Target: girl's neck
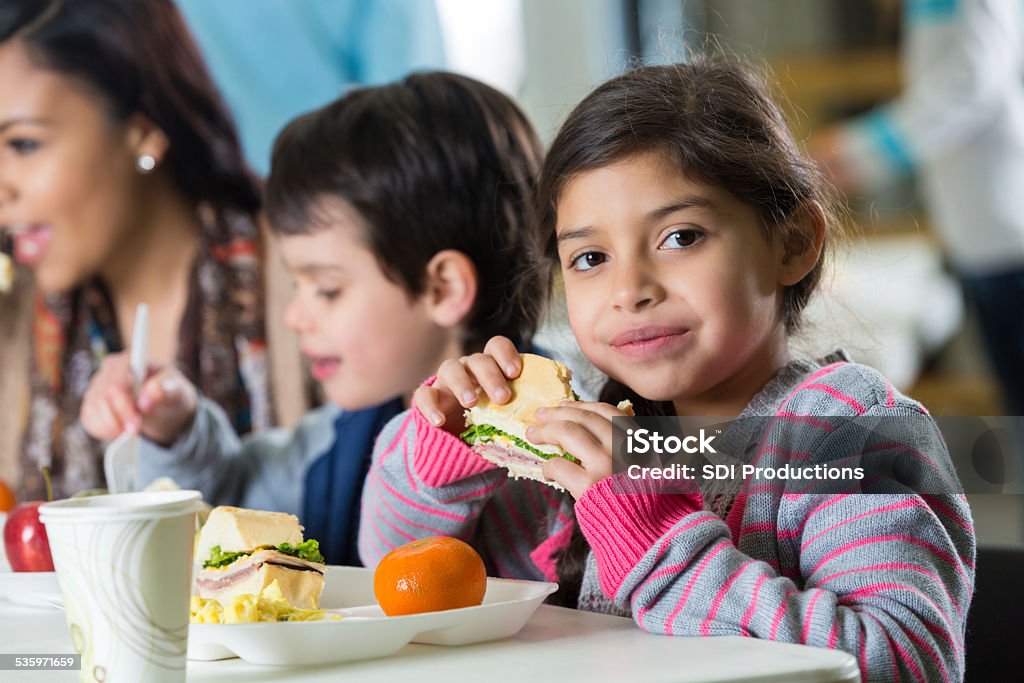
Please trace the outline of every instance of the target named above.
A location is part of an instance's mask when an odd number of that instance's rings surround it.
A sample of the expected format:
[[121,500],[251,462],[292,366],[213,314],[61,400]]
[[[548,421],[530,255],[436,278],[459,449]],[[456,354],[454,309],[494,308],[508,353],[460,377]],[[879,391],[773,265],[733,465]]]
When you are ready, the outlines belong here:
[[199,234],[196,209],[165,177],[153,177],[154,185],[140,202],[134,223],[102,270],[101,275],[110,291],[122,339],[127,347],[136,305],[146,303],[150,309],[150,356],[154,362],[173,362],[176,352],[181,320],[188,298],[190,272],[199,246]]
[[788,340],[784,329],[779,328],[755,353],[744,367],[726,380],[700,395],[681,399],[674,401],[674,409],[678,415],[697,416],[712,416],[733,417],[739,415],[750,402],[778,372],[790,362]]

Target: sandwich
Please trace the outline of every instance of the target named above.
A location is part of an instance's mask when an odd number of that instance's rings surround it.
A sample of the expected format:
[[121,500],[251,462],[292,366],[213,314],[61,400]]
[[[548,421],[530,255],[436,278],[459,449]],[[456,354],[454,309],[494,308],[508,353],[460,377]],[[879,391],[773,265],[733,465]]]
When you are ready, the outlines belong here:
[[[522,371],[518,377],[508,382],[513,395],[507,403],[499,405],[491,402],[485,394],[481,395],[477,404],[465,412],[467,429],[460,436],[478,454],[486,460],[508,470],[510,477],[533,479],[561,490],[561,486],[544,478],[541,469],[544,461],[559,456],[578,463],[572,455],[553,444],[533,444],[525,438],[526,429],[537,422],[534,415],[537,408],[558,406],[562,401],[579,401],[571,386],[572,372],[562,363],[532,354],[522,354]],[[627,400],[617,407],[631,415],[631,406]]]
[[325,565],[316,540],[303,540],[302,528],[296,516],[290,514],[222,506],[212,509],[197,539],[196,557],[203,567],[195,579],[200,598],[215,600],[224,605],[237,595],[259,595],[276,580],[284,597],[294,608],[317,609],[324,582]]

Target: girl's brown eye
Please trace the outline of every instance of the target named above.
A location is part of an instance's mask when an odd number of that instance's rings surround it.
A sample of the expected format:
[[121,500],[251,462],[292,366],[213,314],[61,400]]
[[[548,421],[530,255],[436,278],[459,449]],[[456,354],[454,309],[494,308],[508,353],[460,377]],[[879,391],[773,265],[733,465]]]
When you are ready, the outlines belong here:
[[690,229],[682,229],[670,233],[659,248],[664,249],[684,249],[695,245],[703,239],[703,234],[696,230]]
[[606,255],[599,252],[592,252],[585,252],[573,258],[569,265],[570,269],[574,269],[581,272],[589,270],[603,263],[606,259]]

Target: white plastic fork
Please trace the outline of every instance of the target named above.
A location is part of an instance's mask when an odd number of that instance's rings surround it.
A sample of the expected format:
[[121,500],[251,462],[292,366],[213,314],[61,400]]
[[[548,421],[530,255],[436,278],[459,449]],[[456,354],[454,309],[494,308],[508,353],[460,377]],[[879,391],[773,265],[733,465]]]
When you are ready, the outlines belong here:
[[[104,456],[104,470],[109,493],[122,493],[134,491],[140,439],[138,435],[124,432],[107,446]],[[137,398],[146,376],[148,335],[148,308],[146,304],[139,304],[135,315],[129,360],[133,383],[133,396]]]

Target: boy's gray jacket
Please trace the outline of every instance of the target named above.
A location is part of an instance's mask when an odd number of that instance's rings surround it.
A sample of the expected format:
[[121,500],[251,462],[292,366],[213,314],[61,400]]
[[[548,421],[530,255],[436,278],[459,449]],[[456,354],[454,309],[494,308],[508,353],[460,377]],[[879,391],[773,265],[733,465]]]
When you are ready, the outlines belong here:
[[207,502],[217,505],[224,504],[256,509],[272,510],[301,515],[306,474],[316,459],[330,448],[335,438],[334,423],[341,411],[337,406],[328,405],[308,413],[294,430],[275,429],[240,441],[222,409],[211,401],[201,397],[196,416],[190,428],[169,447],[165,448],[143,438],[138,462],[137,481],[141,488],[161,477],[169,477],[181,488],[200,490]]

